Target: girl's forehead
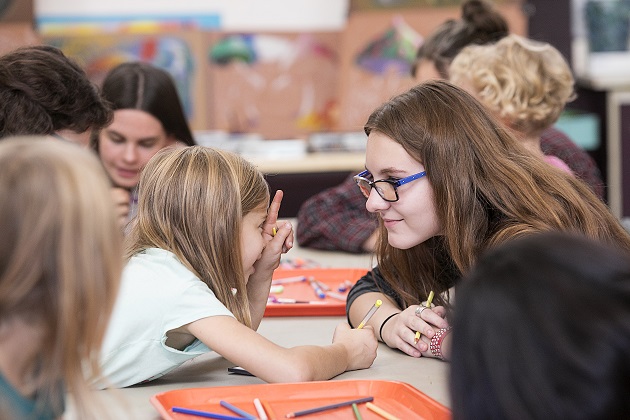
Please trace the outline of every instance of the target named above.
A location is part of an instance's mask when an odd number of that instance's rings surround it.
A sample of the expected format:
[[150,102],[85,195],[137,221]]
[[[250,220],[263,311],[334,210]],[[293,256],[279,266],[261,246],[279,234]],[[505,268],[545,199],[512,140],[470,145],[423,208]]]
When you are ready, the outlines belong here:
[[402,145],[384,134],[376,132],[372,132],[368,138],[366,153],[366,168],[372,172],[387,172],[406,171],[412,169],[417,169],[421,164],[405,150]]

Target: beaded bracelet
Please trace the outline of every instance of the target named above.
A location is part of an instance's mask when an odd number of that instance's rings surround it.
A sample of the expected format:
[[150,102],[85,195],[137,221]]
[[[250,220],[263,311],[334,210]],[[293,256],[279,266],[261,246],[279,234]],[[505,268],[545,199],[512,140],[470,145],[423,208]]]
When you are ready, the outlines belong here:
[[379,330],[379,334],[381,341],[385,342],[384,341],[382,337],[382,331],[384,326],[390,319],[396,315],[398,315],[400,312],[397,313],[394,313],[387,317],[382,323]]
[[441,348],[444,337],[449,334],[453,327],[449,326],[447,328],[443,328],[438,330],[430,340],[430,349],[433,355],[441,360],[445,360],[445,359],[442,353]]

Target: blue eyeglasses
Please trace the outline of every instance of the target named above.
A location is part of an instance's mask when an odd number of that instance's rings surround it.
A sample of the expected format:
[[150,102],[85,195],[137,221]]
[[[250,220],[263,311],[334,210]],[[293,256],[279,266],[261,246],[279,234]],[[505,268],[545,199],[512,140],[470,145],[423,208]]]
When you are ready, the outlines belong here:
[[395,202],[399,200],[397,189],[400,186],[423,177],[426,175],[426,170],[395,181],[387,179],[371,181],[365,177],[371,174],[367,170],[358,174],[353,177],[359,188],[365,197],[368,199],[372,188],[375,188],[379,196],[384,200],[388,202]]

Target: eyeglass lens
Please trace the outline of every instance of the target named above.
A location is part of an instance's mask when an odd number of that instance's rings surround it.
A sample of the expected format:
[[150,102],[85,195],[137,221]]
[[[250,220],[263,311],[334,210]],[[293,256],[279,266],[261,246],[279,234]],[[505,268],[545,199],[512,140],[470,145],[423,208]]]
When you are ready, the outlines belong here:
[[[391,184],[387,182],[383,181],[375,181],[373,185],[380,197],[388,201],[395,201],[397,200],[395,187]],[[366,198],[369,198],[371,187],[369,181],[361,179],[359,179],[357,183],[361,191]]]

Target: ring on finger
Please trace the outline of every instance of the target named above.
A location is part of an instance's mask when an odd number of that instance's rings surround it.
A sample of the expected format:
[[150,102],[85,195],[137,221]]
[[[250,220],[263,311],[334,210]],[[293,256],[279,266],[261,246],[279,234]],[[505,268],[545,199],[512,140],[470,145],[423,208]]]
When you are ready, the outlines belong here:
[[415,311],[415,315],[418,317],[421,317],[422,310],[429,309],[425,306],[418,305],[418,306]]

